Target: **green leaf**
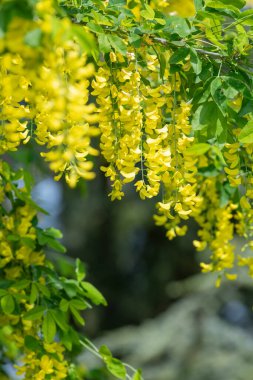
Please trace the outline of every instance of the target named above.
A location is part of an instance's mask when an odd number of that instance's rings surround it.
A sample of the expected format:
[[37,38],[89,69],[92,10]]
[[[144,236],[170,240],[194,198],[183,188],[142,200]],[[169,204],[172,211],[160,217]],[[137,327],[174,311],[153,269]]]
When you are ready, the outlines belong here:
[[26,288],[30,285],[31,281],[25,279],[15,282],[15,286],[14,284],[15,289],[19,289],[21,290]]
[[103,53],[108,53],[112,50],[110,42],[106,34],[102,33],[104,34],[99,34],[98,37],[99,50]]
[[206,143],[197,143],[190,147],[185,151],[185,154],[190,155],[197,156],[205,154],[211,147],[211,145]]
[[138,48],[141,46],[142,40],[141,36],[139,34],[131,33],[130,32],[129,39],[129,45],[130,43],[133,47]]
[[10,287],[16,282],[12,280],[6,280],[0,279],[0,288],[5,289],[9,288]]
[[27,335],[26,337],[25,335],[25,339],[24,341],[25,347],[31,351],[35,351],[37,352],[41,347],[40,341],[32,336],[31,335]]
[[86,26],[90,29],[89,30],[97,34],[98,33],[103,34],[104,32],[103,28],[100,25],[90,22],[86,24],[88,25]]
[[11,241],[19,241],[20,240],[20,236],[15,234],[8,234],[7,237],[8,240]]
[[96,305],[102,304],[106,306],[107,304],[107,302],[103,296],[91,283],[87,282],[81,282],[81,285],[83,289],[84,289],[86,293],[86,297],[88,298]]
[[221,149],[217,146],[213,145],[212,147],[212,151],[217,155],[215,156],[218,156],[220,160],[223,165],[226,165],[226,162],[223,156]]
[[46,244],[47,244],[48,237],[44,231],[42,229],[38,228],[37,227],[36,233],[37,231],[37,235],[38,243],[42,246]]
[[85,321],[84,320],[81,316],[77,309],[72,305],[70,305],[70,310],[74,317],[76,321],[82,325],[85,325]]
[[0,289],[0,297],[2,297],[8,294],[7,290],[3,289]]
[[36,307],[35,307],[24,314],[23,319],[28,320],[35,320],[40,319],[43,315],[45,311],[45,307],[43,306],[38,306]]
[[32,283],[31,287],[30,300],[30,304],[36,303],[34,302],[37,300],[39,293],[38,289],[35,283]]
[[163,53],[159,53],[161,54],[158,54],[158,58],[160,66],[160,75],[161,79],[163,79],[166,67],[167,62],[166,61],[165,55]]
[[63,279],[62,282],[63,289],[64,289],[69,298],[72,298],[76,296],[79,291],[78,285],[77,281],[73,280]]
[[223,207],[227,205],[233,199],[237,189],[235,187],[231,187],[229,183],[219,183],[218,185],[218,189],[220,193],[220,207]]
[[86,32],[82,26],[76,25],[72,25],[72,33],[77,39],[80,45],[84,52],[88,53],[96,49],[96,47],[94,39],[91,34]]
[[22,244],[23,243],[26,246],[34,250],[36,246],[36,241],[30,238],[26,237],[22,237],[20,240]]
[[112,26],[113,24],[109,19],[109,18],[105,16],[100,13],[93,11],[91,12],[94,19],[96,23],[97,24],[101,25]]
[[238,140],[242,143],[247,143],[245,144],[252,143],[253,143],[253,122],[251,119],[241,131],[238,137]]
[[51,294],[49,289],[46,286],[39,283],[36,283],[36,285],[41,293],[45,296],[45,297],[50,298]]
[[7,29],[7,27],[9,23],[10,22],[12,17],[10,12],[3,12],[3,11],[1,8],[0,15],[0,37],[1,39],[4,35]]
[[9,294],[7,294],[1,298],[1,307],[4,313],[8,315],[13,313],[13,312],[15,308],[15,302],[13,296]]
[[124,40],[116,35],[108,35],[108,39],[110,44],[115,50],[116,51],[122,54],[122,55],[126,55],[127,50],[127,46],[126,45],[123,41]]
[[236,9],[242,9],[246,4],[246,0],[223,0],[217,1],[209,0],[205,0],[205,2],[206,6],[216,8],[220,8],[224,7],[225,9],[229,8],[231,9],[232,7]]
[[145,4],[145,10],[142,10],[140,13],[143,18],[147,20],[153,20],[155,16],[155,13],[153,9],[147,4]]
[[227,108],[227,102],[226,104],[227,99],[225,95],[223,90],[224,82],[222,78],[221,77],[217,77],[211,82],[210,91],[213,98],[213,99],[220,110],[223,114],[225,116]]
[[99,349],[99,352],[102,357],[104,361],[111,359],[112,357],[111,351],[109,349],[106,345],[102,345]]
[[23,177],[25,185],[26,188],[29,193],[31,193],[33,184],[34,183],[34,179],[30,172],[29,172],[25,170],[23,170]]
[[241,12],[239,16],[240,22],[240,24],[249,26],[253,26],[253,9],[248,9],[248,10]]
[[75,343],[79,341],[79,336],[78,334],[73,328],[69,327],[68,331],[61,333],[60,332],[61,340],[61,341],[68,350],[71,351],[72,349],[73,344],[77,344]]
[[193,115],[192,122],[192,126],[194,131],[200,131],[200,135],[205,137],[205,140],[208,139],[216,138],[220,144],[226,141],[227,135],[226,137],[228,126],[228,120],[224,117],[215,103],[211,101],[209,101],[200,105],[197,109]]
[[190,50],[190,49],[186,47],[182,47],[182,48],[176,50],[173,54],[170,59],[170,63],[172,64],[176,64],[183,61],[189,54]]
[[51,248],[58,252],[62,253],[66,253],[66,247],[63,246],[59,241],[52,239],[48,239],[47,241],[47,245]]
[[197,53],[194,49],[191,49],[190,52],[190,60],[192,68],[196,75],[199,75],[201,73],[202,69],[202,62],[199,57]]
[[51,229],[45,230],[37,229],[37,233],[38,241],[41,246],[47,245],[51,248],[58,252],[63,253],[67,252],[66,251],[66,249],[59,241],[55,240],[55,238],[53,235],[61,236],[59,231],[55,229]]
[[140,369],[138,369],[134,374],[131,380],[142,380],[142,373]]
[[194,0],[194,4],[196,11],[202,10],[203,8],[203,0]]
[[42,33],[41,29],[37,28],[33,30],[28,32],[25,36],[24,39],[25,44],[26,44],[32,47],[36,47],[40,46],[42,37]]
[[51,227],[52,228],[48,228],[43,232],[47,235],[55,238],[56,239],[61,239],[63,236],[62,232],[59,230],[55,228]]
[[66,321],[64,316],[65,314],[59,310],[53,309],[50,310],[52,316],[54,319],[56,323],[62,331],[66,331],[70,328],[69,327]]
[[192,124],[194,131],[206,129],[208,127],[212,125],[212,118],[216,111],[217,111],[217,107],[215,103],[210,101],[204,103],[199,106],[193,115]]
[[155,18],[155,20],[158,24],[163,25],[167,24],[166,23],[166,21],[164,19],[160,18]]
[[126,376],[127,372],[125,367],[122,362],[119,359],[113,358],[106,362],[105,361],[108,371],[117,378],[122,380],[126,379]]
[[78,282],[80,282],[84,279],[86,274],[85,270],[85,266],[78,257],[76,260],[76,266],[75,270]]
[[42,330],[45,340],[49,343],[51,343],[54,339],[56,332],[56,324],[54,319],[49,310],[46,315],[44,317],[42,326]]
[[113,374],[116,378],[121,379],[125,379],[126,377],[126,369],[122,362],[119,359],[113,358],[111,352],[107,346],[103,345],[102,345],[99,350],[99,352],[107,367],[107,368],[111,374]]
[[224,38],[221,35],[222,26],[220,20],[216,17],[212,19],[211,25],[206,28],[205,31],[207,39],[215,45],[224,51],[226,51],[226,46],[221,43],[220,40]]
[[[179,37],[184,38],[188,36],[191,34],[191,30],[188,23],[184,18],[178,16],[174,16],[172,17],[168,17],[166,20],[166,31],[168,30],[169,33],[174,34],[178,34]],[[176,46],[178,42],[181,46],[182,41],[177,41],[176,44]]]
[[66,312],[68,310],[69,306],[69,301],[65,300],[67,299],[62,299],[60,302],[60,310],[64,312]]
[[82,300],[78,299],[73,299],[69,302],[70,308],[72,305],[75,309],[80,310],[85,310],[87,307],[86,303]]

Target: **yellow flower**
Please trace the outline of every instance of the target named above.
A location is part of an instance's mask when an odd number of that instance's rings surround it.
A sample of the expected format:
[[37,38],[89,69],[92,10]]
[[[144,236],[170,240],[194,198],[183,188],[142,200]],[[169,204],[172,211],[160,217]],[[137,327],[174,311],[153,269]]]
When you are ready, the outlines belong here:
[[47,355],[43,355],[40,361],[40,366],[45,375],[48,374],[52,373],[54,371],[53,368],[53,360],[48,357]]

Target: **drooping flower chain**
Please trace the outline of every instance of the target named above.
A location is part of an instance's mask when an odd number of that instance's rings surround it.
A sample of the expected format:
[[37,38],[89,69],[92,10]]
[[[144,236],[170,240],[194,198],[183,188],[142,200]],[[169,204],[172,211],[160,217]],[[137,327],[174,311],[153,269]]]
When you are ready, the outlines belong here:
[[[97,135],[97,130],[94,124],[97,120],[96,108],[94,104],[89,102],[89,78],[93,75],[94,69],[93,65],[87,62],[87,56],[81,52],[80,47],[72,38],[66,39],[65,34],[70,32],[70,20],[65,20],[60,23],[57,33],[53,34],[53,27],[54,15],[49,12],[36,21],[26,21],[15,17],[10,24],[6,33],[0,41],[0,57],[1,63],[0,78],[1,98],[0,121],[1,153],[17,149],[20,142],[27,143],[33,136],[38,144],[46,146],[47,152],[40,153],[50,164],[50,168],[57,174],[56,179],[58,179],[64,174],[71,188],[75,186],[79,178],[91,179],[95,176],[92,170],[93,164],[89,157],[99,154],[91,145],[91,137]],[[34,31],[39,27],[42,33],[42,44],[37,48],[29,46],[25,43],[25,36]],[[47,4],[42,0],[37,6],[40,11],[41,6]]]

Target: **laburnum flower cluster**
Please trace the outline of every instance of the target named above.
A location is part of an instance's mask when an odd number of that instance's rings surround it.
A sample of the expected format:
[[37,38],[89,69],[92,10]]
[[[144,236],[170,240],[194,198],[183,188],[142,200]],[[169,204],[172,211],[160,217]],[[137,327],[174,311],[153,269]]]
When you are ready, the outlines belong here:
[[89,101],[89,78],[93,75],[94,67],[92,63],[87,63],[87,57],[73,36],[71,23],[68,19],[58,20],[55,16],[54,2],[50,0],[40,0],[36,4],[37,16],[36,20],[26,20],[16,17],[12,19],[5,34],[0,39],[0,86],[1,90],[0,101],[1,106],[0,119],[1,153],[16,150],[21,142],[26,143],[33,137],[38,144],[45,146],[48,151],[40,153],[49,164],[58,179],[64,174],[70,186],[74,187],[80,177],[87,179],[95,178],[92,170],[93,164],[90,157],[98,154],[95,148],[91,148],[91,138],[97,135],[97,130],[94,124],[97,120],[95,105]]
[[[102,61],[92,84],[99,108],[100,118],[99,126],[101,134],[101,151],[109,165],[101,167],[106,176],[110,178],[112,185],[111,199],[121,199],[124,194],[123,185],[133,181],[141,199],[157,197],[162,191],[163,199],[158,204],[158,213],[155,217],[156,223],[165,226],[167,230],[167,236],[171,239],[176,236],[185,234],[187,226],[179,227],[180,222],[187,219],[200,202],[200,197],[196,193],[196,160],[187,154],[187,150],[194,142],[194,137],[190,136],[191,130],[189,119],[191,108],[191,104],[179,98],[180,86],[180,79],[178,75],[169,76],[167,68],[165,74],[167,78],[162,81],[159,76],[159,63],[156,55],[143,48],[142,54],[138,55],[134,50],[130,50],[126,59],[119,54],[110,53],[111,64]],[[141,81],[141,77],[146,77],[146,82]],[[146,65],[141,64],[146,61]]]
[[[108,59],[100,62],[98,70],[92,83],[93,90],[92,94],[96,96],[100,118],[99,126],[101,151],[108,165],[104,165],[100,168],[110,180],[112,188],[110,195],[111,199],[121,199],[124,194],[124,185],[133,182],[141,199],[158,197],[157,212],[154,217],[156,224],[166,228],[166,234],[169,239],[185,235],[187,228],[186,221],[191,217],[196,220],[200,228],[198,232],[199,240],[193,241],[197,250],[211,249],[211,263],[201,265],[204,272],[219,272],[217,286],[223,276],[233,281],[237,276],[234,270],[236,264],[253,266],[251,258],[244,258],[237,254],[233,240],[236,233],[250,239],[252,220],[251,204],[252,194],[252,181],[250,173],[245,179],[242,170],[242,156],[249,173],[252,169],[252,144],[243,144],[238,141],[239,128],[232,130],[233,141],[224,145],[222,153],[217,154],[217,149],[207,146],[202,154],[197,151],[198,142],[191,127],[191,100],[183,97],[181,79],[178,74],[171,74],[167,65],[162,79],[160,74],[158,56],[152,53],[149,47],[142,47],[138,50],[129,48],[127,56],[123,57],[120,53],[111,52]],[[217,174],[207,179],[205,175],[210,165],[217,166]],[[238,192],[238,187],[241,183],[246,186],[246,194]],[[167,62],[171,54],[167,49]],[[252,247],[250,241],[246,247]],[[214,165],[214,160],[221,162]],[[186,63],[185,70],[189,69]],[[225,193],[226,199],[222,200]]]

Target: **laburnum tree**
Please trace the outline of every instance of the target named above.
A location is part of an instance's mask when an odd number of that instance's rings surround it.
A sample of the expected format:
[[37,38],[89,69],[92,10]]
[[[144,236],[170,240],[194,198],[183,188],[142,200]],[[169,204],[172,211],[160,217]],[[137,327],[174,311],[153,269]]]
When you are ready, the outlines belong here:
[[[125,189],[132,184],[142,200],[156,198],[155,223],[165,229],[166,236],[170,239],[187,234],[187,221],[192,217],[200,226],[193,244],[199,251],[209,249],[209,262],[200,264],[204,272],[217,272],[217,285],[224,279],[237,280],[236,266],[246,266],[253,277],[253,257],[249,253],[253,246],[253,72],[252,67],[253,11],[245,7],[245,0],[195,0],[194,2],[158,0],[0,0],[0,191],[1,207],[0,226],[0,318],[1,324],[0,341],[1,379],[6,379],[6,369],[11,363],[25,380],[82,379],[72,359],[71,352],[84,346],[102,359],[112,375],[119,379],[141,380],[141,372],[113,357],[107,347],[97,348],[70,325],[70,317],[83,326],[82,310],[106,302],[98,290],[86,280],[84,266],[78,259],[76,263],[76,279],[69,279],[57,274],[52,263],[45,257],[45,250],[49,248],[61,252],[65,250],[59,241],[61,232],[53,228],[42,229],[38,223],[38,213],[43,211],[31,198],[31,175],[22,168],[10,167],[9,153],[15,158],[15,152],[24,144],[38,144],[37,152],[48,164],[55,176],[55,180],[65,179],[70,187],[75,187],[79,181],[95,179],[93,164],[99,154],[103,157],[102,171],[110,184],[109,196],[113,200],[120,200],[125,194]],[[239,253],[232,242],[235,235],[243,236],[245,244]]]

